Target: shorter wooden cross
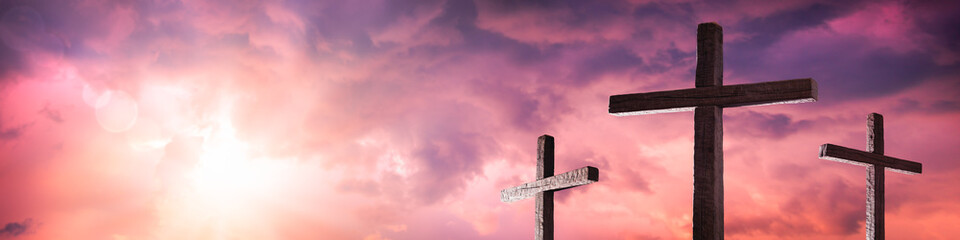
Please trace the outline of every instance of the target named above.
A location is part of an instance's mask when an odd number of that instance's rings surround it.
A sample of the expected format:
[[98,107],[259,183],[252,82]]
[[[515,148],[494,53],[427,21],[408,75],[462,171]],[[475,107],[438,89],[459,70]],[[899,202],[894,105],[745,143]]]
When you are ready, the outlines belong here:
[[535,222],[536,226],[535,235],[535,240],[553,240],[554,233],[553,222],[554,205],[553,196],[554,191],[575,187],[592,183],[598,181],[599,171],[597,168],[588,166],[554,176],[554,137],[547,135],[543,135],[538,138],[537,173],[537,180],[533,182],[529,182],[518,186],[501,190],[501,202],[513,202],[536,196],[535,211],[536,217]]
[[820,146],[819,158],[829,160],[857,165],[866,166],[866,180],[867,184],[866,199],[866,240],[881,240],[885,239],[884,218],[884,169],[888,168],[893,171],[909,174],[921,174],[923,164],[884,155],[883,124],[882,114],[872,113],[868,116],[867,127],[867,143],[866,152],[830,144],[824,144]]

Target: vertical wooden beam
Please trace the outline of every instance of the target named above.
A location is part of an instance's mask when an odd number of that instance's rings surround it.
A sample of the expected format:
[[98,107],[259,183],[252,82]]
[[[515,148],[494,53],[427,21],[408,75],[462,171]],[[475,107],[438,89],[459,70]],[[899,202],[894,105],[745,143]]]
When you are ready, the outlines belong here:
[[722,86],[723,67],[722,28],[719,24],[712,22],[710,23],[702,23],[698,25],[697,34],[697,55],[696,78],[696,87]]
[[[884,199],[885,189],[885,167],[876,165],[868,165],[866,169],[866,178],[867,184],[866,195],[866,240],[881,240],[885,239],[885,213],[884,208],[885,204]],[[883,120],[882,115],[876,113],[872,113],[868,116],[867,129],[867,152],[883,155],[884,151]]]
[[[694,146],[694,193],[693,226],[693,240],[712,240],[723,239],[723,201],[723,163],[722,142],[723,138],[722,117],[722,108],[718,106],[698,106],[695,110],[694,123],[695,127]],[[717,23],[704,23],[699,25],[697,37],[698,41],[696,77],[696,88],[722,86],[723,63],[722,58],[722,29]]]
[[[535,201],[535,216],[535,240],[554,240],[554,191],[544,191],[536,194]],[[555,146],[553,137],[548,135],[543,135],[538,138],[537,173],[537,181],[554,175],[555,162],[554,155]]]
[[695,108],[694,165],[694,186],[693,239],[700,240],[709,240],[723,239],[723,206],[724,200],[723,189],[722,114],[722,108],[713,106]]
[[884,183],[885,179],[884,171],[885,167],[874,165],[870,165],[866,167],[867,182],[866,197],[866,211],[867,215],[866,220],[866,240],[883,240],[885,233],[884,227],[885,223],[884,214],[884,194],[885,190]]
[[872,113],[868,116],[867,129],[867,147],[866,151],[882,155],[884,154],[884,140],[883,119],[882,115],[876,113]]

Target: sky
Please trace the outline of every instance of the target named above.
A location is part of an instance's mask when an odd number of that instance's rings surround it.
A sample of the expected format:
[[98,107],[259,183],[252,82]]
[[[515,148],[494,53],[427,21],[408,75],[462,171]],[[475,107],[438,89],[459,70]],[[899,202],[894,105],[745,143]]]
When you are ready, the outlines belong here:
[[887,155],[923,163],[922,175],[886,174],[886,231],[888,239],[951,239],[960,233],[960,89],[960,3],[944,1],[653,1],[515,1],[369,0],[349,1],[153,0],[0,0],[0,239],[464,239],[531,239],[534,226],[534,200],[500,203],[500,191],[535,179],[537,137],[546,133],[556,138],[556,173],[591,165],[600,169],[600,182],[556,192],[556,239],[691,239],[693,112],[617,117],[607,113],[609,95],[694,88],[697,23],[716,22],[724,27],[724,84],[739,84],[812,77],[819,85],[819,101],[812,103],[729,108],[724,111],[725,235],[728,239],[863,239],[865,215],[865,167],[817,159],[819,145],[829,143],[864,150],[868,113],[884,114]]

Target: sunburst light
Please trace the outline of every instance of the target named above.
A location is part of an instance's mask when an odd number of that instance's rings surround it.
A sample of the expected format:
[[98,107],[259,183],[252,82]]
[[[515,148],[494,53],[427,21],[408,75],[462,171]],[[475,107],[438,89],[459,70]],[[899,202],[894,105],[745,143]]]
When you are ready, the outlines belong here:
[[165,237],[179,238],[233,239],[239,235],[245,235],[244,239],[250,236],[266,236],[272,233],[262,225],[262,219],[270,217],[271,212],[279,208],[287,208],[282,200],[290,194],[295,162],[288,159],[275,159],[261,153],[263,149],[249,143],[237,136],[237,131],[229,118],[230,114],[224,114],[197,134],[203,138],[197,162],[185,174],[185,180],[179,185],[170,187],[164,202],[158,205],[163,221]]

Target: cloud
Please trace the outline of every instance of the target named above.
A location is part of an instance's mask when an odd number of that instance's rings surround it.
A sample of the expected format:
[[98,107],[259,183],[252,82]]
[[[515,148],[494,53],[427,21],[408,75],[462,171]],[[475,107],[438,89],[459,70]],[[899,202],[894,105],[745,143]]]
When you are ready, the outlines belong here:
[[0,83],[5,83],[11,79],[10,75],[13,73],[19,72],[23,70],[24,66],[22,58],[19,53],[5,45],[0,45],[0,76],[4,80]]
[[804,186],[796,186],[784,187],[791,190],[780,193],[786,196],[776,209],[757,209],[731,212],[725,225],[726,233],[735,236],[758,238],[777,236],[811,236],[834,235],[849,236],[857,233],[860,229],[865,215],[863,209],[863,192],[855,190],[857,186],[852,186],[840,179],[835,179],[826,181],[809,182]]
[[18,4],[14,1],[4,1],[0,6],[0,54],[0,77],[3,77],[2,84],[18,78],[14,76],[32,75],[37,69],[50,67],[50,62],[60,61],[63,56],[64,44],[62,37],[58,36],[48,28],[47,21],[42,13],[30,6]]
[[18,138],[22,133],[23,129],[24,130],[25,126],[20,126],[22,127],[18,127],[7,129],[0,131],[0,139],[5,140],[10,140]]
[[899,113],[903,113],[920,112],[937,114],[938,113],[951,113],[960,111],[960,102],[953,100],[938,100],[933,102],[921,103],[920,101],[908,98],[901,98],[892,109]]
[[730,119],[729,123],[732,129],[737,129],[737,131],[746,133],[754,137],[777,139],[781,139],[798,131],[807,129],[812,125],[812,121],[806,120],[794,121],[791,117],[785,114],[770,114],[753,111],[747,111],[744,113],[729,113],[725,114],[726,118]]
[[189,136],[177,136],[164,146],[163,156],[156,167],[156,175],[161,184],[163,189],[167,189],[174,188],[185,185],[189,179],[189,175],[199,161],[200,152],[203,142],[201,138]]
[[0,236],[15,237],[20,235],[29,233],[35,226],[32,219],[28,218],[21,222],[11,222],[6,224],[3,229],[0,229]]
[[61,123],[64,121],[62,116],[60,112],[56,110],[50,108],[49,104],[47,104],[38,112],[42,115],[48,119],[52,121],[57,123]]
[[[951,72],[950,64],[940,64],[943,51],[930,49],[944,49],[940,44],[928,47],[941,33],[931,33],[923,30],[919,20],[923,14],[916,14],[910,5],[891,2],[857,4],[853,7],[827,8],[817,13],[832,12],[805,24],[776,24],[790,26],[806,26],[788,31],[766,31],[761,35],[731,45],[726,55],[731,76],[758,81],[807,77],[812,77],[820,83],[821,97],[825,99],[857,99],[890,95],[917,85],[932,77]],[[748,32],[753,25],[741,26]],[[843,51],[847,54],[835,54]]]
[[538,44],[547,44],[589,42],[611,40],[616,41],[629,39],[635,30],[627,26],[631,18],[629,10],[631,4],[619,2],[610,2],[586,4],[574,1],[527,1],[520,3],[505,1],[476,1],[480,13],[477,24],[479,28],[495,31],[522,42]]

